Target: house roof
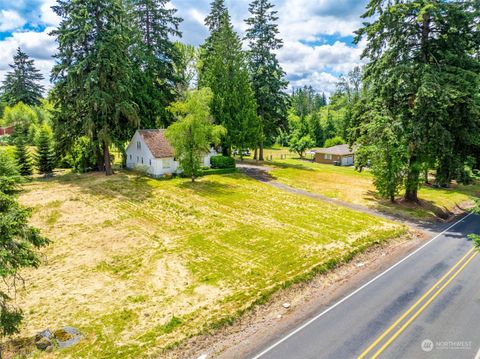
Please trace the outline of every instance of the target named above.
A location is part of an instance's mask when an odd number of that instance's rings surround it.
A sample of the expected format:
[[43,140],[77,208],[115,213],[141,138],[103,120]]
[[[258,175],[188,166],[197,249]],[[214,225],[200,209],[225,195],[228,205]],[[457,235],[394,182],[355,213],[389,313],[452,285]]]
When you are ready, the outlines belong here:
[[149,149],[152,154],[155,158],[161,158],[174,157],[174,151],[172,147],[165,136],[165,129],[155,129],[153,130],[140,130],[138,131],[140,135]]
[[350,146],[346,144],[342,145],[339,145],[328,148],[324,148],[317,150],[317,153],[325,154],[329,154],[343,156],[351,155],[355,154],[355,148],[350,148]]

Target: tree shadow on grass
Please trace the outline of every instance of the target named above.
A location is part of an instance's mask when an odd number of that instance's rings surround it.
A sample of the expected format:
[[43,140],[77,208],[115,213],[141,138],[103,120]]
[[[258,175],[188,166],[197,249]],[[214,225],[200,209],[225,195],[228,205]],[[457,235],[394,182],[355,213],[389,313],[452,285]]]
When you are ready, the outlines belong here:
[[85,174],[80,174],[70,173],[48,178],[38,178],[32,181],[32,183],[56,183],[60,185],[66,185],[78,188],[83,193],[104,199],[111,200],[115,199],[141,203],[146,200],[154,197],[153,192],[156,187],[152,181],[156,180],[145,176],[137,176],[124,171],[120,171],[112,176],[107,176],[103,173],[97,172],[93,172]]
[[189,190],[195,192],[196,194],[210,196],[224,196],[232,194],[232,186],[227,184],[202,178],[203,179],[198,179],[194,182],[188,181],[180,182],[176,184],[176,187],[185,190]]
[[[279,168],[284,169],[293,169],[306,171],[313,172],[316,170],[303,164],[297,163],[276,162],[273,162],[272,165]],[[303,160],[297,159],[300,161],[306,161],[308,160]],[[307,162],[311,163],[313,162],[309,161]]]
[[[401,199],[399,199],[394,203],[380,197],[377,192],[370,190],[364,198],[374,202],[373,208],[383,213],[397,215],[405,219],[411,219],[412,215],[420,220],[429,220],[428,215],[433,214],[436,220],[442,222],[450,220],[456,213],[447,207],[437,205],[432,201],[420,199],[418,203],[407,202]],[[460,213],[469,209],[463,207],[457,203],[456,207]]]

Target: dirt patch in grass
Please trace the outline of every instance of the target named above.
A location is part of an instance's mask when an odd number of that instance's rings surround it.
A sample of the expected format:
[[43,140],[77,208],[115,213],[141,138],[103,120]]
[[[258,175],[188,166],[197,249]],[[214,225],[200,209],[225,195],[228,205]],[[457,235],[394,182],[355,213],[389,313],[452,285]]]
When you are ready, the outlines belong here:
[[208,176],[194,184],[182,179],[159,181],[121,173],[109,178],[99,175],[66,175],[30,183],[20,198],[23,204],[34,208],[32,223],[54,242],[43,252],[43,263],[39,269],[23,273],[27,283],[26,290],[19,293],[17,303],[25,312],[25,321],[20,336],[27,337],[46,328],[56,328],[68,325],[78,328],[86,337],[80,344],[61,352],[63,357],[104,357],[127,358],[158,357],[187,338],[231,322],[257,303],[261,303],[281,288],[311,278],[315,273],[328,270],[376,243],[383,243],[406,233],[406,227],[385,220],[277,190],[240,174]]

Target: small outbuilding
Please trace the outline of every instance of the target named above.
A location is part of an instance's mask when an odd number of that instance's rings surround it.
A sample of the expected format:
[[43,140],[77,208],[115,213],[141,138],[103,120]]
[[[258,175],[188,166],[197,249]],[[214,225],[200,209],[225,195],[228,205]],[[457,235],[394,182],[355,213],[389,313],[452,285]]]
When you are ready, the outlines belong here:
[[[127,168],[132,169],[140,168],[145,171],[150,175],[154,177],[161,177],[170,174],[176,174],[180,173],[179,163],[174,156],[174,150],[165,136],[165,129],[153,129],[151,130],[137,130],[126,150],[127,159],[126,164]],[[216,151],[213,149],[202,158],[202,165],[205,167],[210,167],[210,161],[211,157],[217,155]]]
[[325,164],[333,164],[341,166],[350,166],[354,165],[355,155],[355,148],[351,148],[350,146],[345,144],[317,150],[314,157],[314,161],[318,163]]

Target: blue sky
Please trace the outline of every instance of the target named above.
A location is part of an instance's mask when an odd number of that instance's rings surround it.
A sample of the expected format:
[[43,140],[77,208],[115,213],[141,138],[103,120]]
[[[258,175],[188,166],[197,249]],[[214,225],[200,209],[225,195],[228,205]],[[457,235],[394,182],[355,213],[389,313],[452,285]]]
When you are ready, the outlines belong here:
[[[352,43],[353,33],[361,24],[360,17],[368,0],[273,0],[279,15],[279,30],[285,46],[278,53],[279,59],[293,87],[311,85],[319,91],[332,92],[340,74],[349,72],[354,66],[361,64],[360,55],[364,44],[356,46]],[[35,59],[37,67],[45,74],[46,78],[54,62],[52,56],[56,50],[55,40],[47,34],[58,24],[58,19],[50,8],[57,0],[0,0],[0,81],[4,77],[15,50],[19,46]],[[195,45],[201,44],[208,33],[202,22],[208,12],[211,0],[171,0],[172,6],[178,9],[178,13],[184,20],[181,27],[183,34],[182,41]],[[244,19],[248,16],[248,4],[250,0],[226,0],[236,30],[243,36],[245,29]]]

